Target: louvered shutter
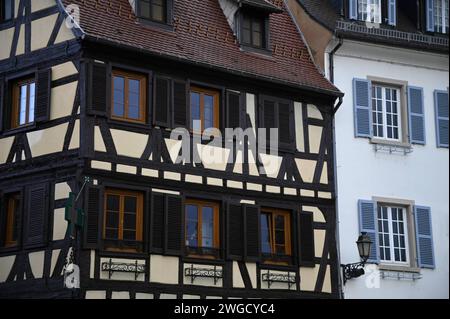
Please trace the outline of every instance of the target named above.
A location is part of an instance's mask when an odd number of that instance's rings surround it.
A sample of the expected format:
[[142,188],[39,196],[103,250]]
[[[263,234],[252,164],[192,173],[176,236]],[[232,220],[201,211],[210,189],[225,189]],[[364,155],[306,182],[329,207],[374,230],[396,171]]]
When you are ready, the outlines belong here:
[[388,0],[388,24],[394,26],[396,25],[397,19],[397,1],[395,0]]
[[278,116],[279,124],[278,123],[279,130],[279,139],[280,145],[289,148],[292,144],[292,134],[291,119],[293,119],[291,112],[291,106],[286,103],[278,103]]
[[107,93],[107,88],[109,84],[108,73],[108,69],[106,64],[98,63],[93,63],[90,67],[90,73],[88,81],[88,110],[90,114],[105,116],[107,115],[107,100],[108,102]]
[[420,144],[424,145],[426,140],[425,131],[424,105],[423,94],[423,89],[418,87],[413,87],[411,85],[408,89],[408,106],[409,116],[410,142],[416,144]]
[[231,91],[227,91],[227,111],[226,109],[227,116],[227,120],[226,127],[234,129],[242,127],[243,128],[241,117],[242,109],[241,111],[240,93],[238,93]]
[[357,0],[349,0],[349,19],[354,19],[355,21],[358,17],[358,11],[357,4]]
[[35,103],[35,122],[41,122],[48,121],[50,116],[51,86],[51,69],[44,69],[46,70],[41,70],[37,72],[36,77]]
[[48,216],[48,184],[38,184],[40,185],[35,185],[28,188],[26,199],[26,218],[25,231],[24,244],[26,248],[38,247],[43,245],[47,242]]
[[379,263],[379,248],[378,234],[377,211],[377,206],[375,202],[363,200],[359,200],[358,204],[359,216],[359,224],[360,232],[365,232],[371,238],[372,242],[371,250],[368,262],[375,263]]
[[100,247],[101,237],[101,229],[100,227],[102,219],[103,211],[103,187],[95,186],[88,186],[85,192],[86,199],[85,202],[85,212],[86,216],[85,221],[85,228],[84,244],[85,248],[91,248],[95,249]]
[[244,253],[244,240],[243,236],[244,228],[244,221],[243,216],[242,209],[241,205],[229,203],[227,211],[227,255],[229,259],[237,260],[241,260]]
[[435,264],[433,242],[432,226],[431,217],[431,209],[428,207],[419,206],[415,206],[414,211],[416,226],[416,241],[419,267],[424,268],[435,268]]
[[436,126],[437,146],[447,148],[449,147],[449,96],[447,91],[440,91],[436,90],[434,93],[435,115]]
[[157,76],[154,83],[154,124],[163,127],[169,127],[170,101],[171,90],[170,87],[170,80],[166,78],[160,77]]
[[7,224],[6,217],[6,203],[4,202],[5,200],[2,192],[0,192],[0,247],[3,247],[4,245],[5,235],[4,235],[6,232],[6,222]]
[[2,132],[3,128],[4,111],[5,99],[5,82],[3,78],[0,78],[0,132]]
[[166,238],[165,245],[166,243],[165,254],[181,255],[182,251],[184,234],[183,228],[184,223],[183,221],[184,219],[182,197],[178,196],[168,195],[167,198],[166,221]]
[[260,209],[258,206],[250,205],[244,205],[245,223],[246,260],[249,261],[258,261],[260,257]]
[[354,112],[355,137],[372,137],[372,125],[371,102],[371,96],[370,92],[371,88],[371,84],[370,81],[363,79],[356,79],[356,77],[353,81],[353,90]]
[[298,217],[298,227],[299,249],[299,257],[300,265],[314,265],[315,256],[314,241],[313,213],[309,212],[301,212]]
[[186,82],[177,80],[173,82],[173,123],[174,128],[181,127],[186,127],[188,122],[188,117],[189,111],[188,113],[187,92],[187,87]]
[[164,246],[164,230],[165,222],[164,220],[165,216],[166,198],[164,194],[156,193],[152,193],[151,200],[151,251],[157,253],[162,253]]
[[427,31],[432,32],[434,32],[435,27],[434,18],[434,0],[426,0],[426,9],[425,7],[426,13],[426,27]]

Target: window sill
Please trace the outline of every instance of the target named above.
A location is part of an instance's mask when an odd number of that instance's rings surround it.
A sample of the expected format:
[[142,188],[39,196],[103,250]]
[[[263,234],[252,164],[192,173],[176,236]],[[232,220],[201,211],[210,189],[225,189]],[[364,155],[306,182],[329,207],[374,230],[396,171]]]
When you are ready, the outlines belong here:
[[34,121],[34,123],[27,125],[21,126],[16,128],[10,129],[5,130],[1,135],[4,137],[12,136],[17,134],[20,133],[28,132],[35,129],[36,128],[36,124]]
[[242,51],[256,55],[257,55],[262,58],[273,60],[272,54],[272,50],[271,50],[267,48],[259,48],[248,45],[242,44],[241,45],[240,47]]
[[396,153],[406,155],[410,153],[412,153],[413,149],[412,150],[412,145],[409,143],[400,142],[381,139],[373,138],[369,140],[371,141],[370,142],[374,147],[375,152],[381,152],[390,153],[388,154]]
[[394,265],[384,264],[379,264],[378,267],[379,270],[391,271],[396,272],[403,272],[416,273],[420,273],[420,268],[407,266]]
[[389,146],[394,146],[404,148],[412,148],[412,146],[410,143],[398,141],[382,139],[378,138],[371,138],[370,140],[371,144],[377,144]]

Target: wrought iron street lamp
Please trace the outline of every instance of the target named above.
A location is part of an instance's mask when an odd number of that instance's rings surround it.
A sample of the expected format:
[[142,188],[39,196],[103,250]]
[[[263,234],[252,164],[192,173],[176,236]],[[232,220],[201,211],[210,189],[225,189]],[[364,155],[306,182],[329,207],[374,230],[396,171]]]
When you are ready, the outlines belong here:
[[372,244],[371,238],[368,236],[366,232],[362,232],[357,241],[356,242],[358,250],[361,260],[361,262],[349,264],[341,265],[343,270],[343,274],[344,286],[346,281],[352,278],[356,278],[361,276],[365,274],[364,268],[365,264],[368,259],[370,255]]

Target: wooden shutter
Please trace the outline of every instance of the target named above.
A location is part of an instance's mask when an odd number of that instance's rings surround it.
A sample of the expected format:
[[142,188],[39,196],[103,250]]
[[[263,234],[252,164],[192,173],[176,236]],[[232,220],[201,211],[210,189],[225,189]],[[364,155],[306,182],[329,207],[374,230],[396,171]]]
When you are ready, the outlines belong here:
[[86,248],[98,248],[100,247],[102,231],[100,227],[104,211],[103,206],[103,200],[104,196],[102,187],[94,186],[88,186],[86,190],[85,211],[86,216],[85,220],[85,230],[84,243]]
[[164,219],[166,203],[166,198],[164,194],[156,193],[152,193],[151,200],[151,246],[151,252],[162,253],[164,246],[164,227],[165,223]]
[[5,112],[4,108],[5,102],[4,104],[5,96],[5,82],[3,78],[0,78],[0,132],[2,132],[3,128],[4,110]]
[[378,225],[377,220],[377,206],[375,202],[371,201],[359,200],[358,204],[359,216],[359,222],[360,232],[366,232],[368,236],[370,236],[372,243],[370,255],[368,262],[379,263]]
[[356,77],[353,81],[353,90],[354,112],[355,136],[358,137],[372,137],[372,125],[371,98],[370,89],[371,85],[370,81],[362,79],[356,79]]
[[187,91],[187,87],[186,82],[177,80],[173,81],[173,128],[182,127],[187,127],[188,119],[188,102],[187,98],[188,96]]
[[40,185],[35,185],[28,188],[26,199],[26,220],[25,229],[24,246],[27,248],[38,247],[43,245],[47,242],[48,214],[48,184],[38,184]]
[[357,20],[358,16],[357,0],[349,0],[349,19],[352,19]]
[[293,128],[290,123],[293,122],[294,117],[293,117],[291,105],[287,103],[278,103],[278,113],[279,125],[278,123],[279,131],[279,139],[280,145],[289,148],[293,145]]
[[411,85],[408,89],[408,106],[409,116],[410,142],[416,144],[420,144],[424,145],[426,140],[425,131],[424,106],[423,93],[423,89],[418,87],[411,87]]
[[449,148],[449,98],[448,91],[442,91],[436,90],[434,93],[435,115],[436,127],[437,147]]
[[108,78],[108,69],[106,64],[98,63],[93,63],[90,67],[90,74],[88,84],[88,95],[89,99],[88,108],[89,113],[96,115],[107,116],[107,100],[108,102],[107,93],[108,81],[112,80]]
[[4,197],[2,192],[0,190],[0,247],[3,247],[4,245],[5,236],[6,232],[6,213],[7,215],[6,208],[6,204],[4,201]]
[[300,265],[305,266],[311,266],[315,264],[315,255],[314,238],[313,213],[309,212],[301,212],[298,216],[298,225],[299,253],[299,261]]
[[183,223],[184,218],[182,197],[178,196],[171,195],[167,195],[166,224],[165,249],[165,253],[169,254],[178,255],[178,256],[182,254],[182,250],[184,238],[184,221]]
[[227,113],[226,127],[235,129],[238,128],[244,128],[243,125],[242,113],[241,104],[241,97],[240,93],[238,93],[231,91],[227,91],[227,106],[226,115]]
[[246,257],[246,261],[258,261],[260,258],[260,209],[258,206],[248,205],[244,205],[243,208],[245,219],[245,239],[246,247],[245,245]]
[[416,241],[419,267],[424,268],[435,268],[434,254],[433,243],[432,228],[431,217],[431,210],[429,207],[415,206],[414,211],[416,227]]
[[397,21],[397,1],[395,0],[388,0],[388,24],[394,26],[396,25]]
[[35,121],[38,122],[48,121],[50,116],[51,87],[51,69],[44,69],[46,70],[41,70],[36,73],[36,85],[35,108]]
[[169,79],[157,76],[154,82],[154,117],[153,115],[154,120],[154,124],[163,127],[169,127],[169,118],[170,98],[171,94],[170,83],[171,82]]
[[434,0],[426,0],[426,9],[425,7],[426,13],[426,27],[427,31],[432,32],[434,32],[435,23],[434,22]]
[[229,259],[236,260],[241,260],[244,253],[244,240],[243,236],[244,232],[244,220],[241,205],[229,203],[227,210],[227,255]]

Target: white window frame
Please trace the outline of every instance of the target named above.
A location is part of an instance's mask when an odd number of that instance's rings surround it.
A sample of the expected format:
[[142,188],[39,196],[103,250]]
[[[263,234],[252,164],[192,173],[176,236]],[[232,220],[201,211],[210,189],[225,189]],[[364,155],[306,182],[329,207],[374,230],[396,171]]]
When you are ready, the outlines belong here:
[[[382,16],[381,7],[381,0],[358,0],[357,3],[357,8],[358,20],[359,20],[372,23],[381,23],[382,19],[381,14]],[[361,5],[364,5],[366,9],[365,11],[366,17],[367,18],[363,19],[360,13],[364,10],[360,10]]]
[[[447,0],[434,0],[433,14],[434,18],[434,25],[435,31],[440,33],[447,34],[446,29],[449,27],[448,14],[446,18],[446,11],[449,12],[449,1]],[[437,4],[440,4],[440,12],[436,12]],[[435,19],[439,16],[441,24],[438,24],[439,19]]]
[[[395,265],[410,266],[409,243],[410,245],[409,238],[409,234],[408,232],[410,220],[407,217],[407,209],[404,207],[392,205],[379,205],[380,209],[387,208],[388,223],[389,231],[389,246],[382,246],[385,247],[389,247],[390,253],[390,260],[380,258],[380,262],[383,264],[390,264]],[[395,251],[393,235],[394,236],[393,230],[392,209],[397,209],[402,211],[404,227],[405,254],[406,260],[405,262],[401,261],[395,261],[395,256],[394,249]],[[379,230],[377,235],[379,236],[381,230]],[[378,214],[377,216],[377,222],[379,221]],[[381,249],[381,242],[379,248],[377,249]]]
[[[374,138],[381,139],[391,141],[396,141],[401,142],[403,134],[402,127],[402,108],[400,95],[401,91],[399,88],[381,84],[375,84],[371,85],[375,88],[381,87],[382,91],[381,99],[382,103],[382,117],[383,121],[382,125],[383,129],[383,137],[374,134]],[[386,99],[386,89],[395,90],[396,92],[397,114],[396,112],[397,118],[397,124],[396,128],[398,129],[398,138],[388,137],[387,130],[388,132],[388,123],[387,118],[388,114],[386,105],[388,101]],[[379,111],[373,109],[374,106],[372,105],[372,112],[371,116],[373,117],[373,113],[379,113]],[[374,98],[373,93],[371,91],[371,100],[373,104]],[[371,125],[381,125],[377,122],[376,124],[375,122]],[[390,102],[393,102],[391,94],[391,98]],[[396,114],[394,113],[390,112],[390,114]],[[392,123],[390,126],[394,127]],[[379,99],[378,95],[376,99]],[[391,106],[391,110],[392,112],[392,104]]]

